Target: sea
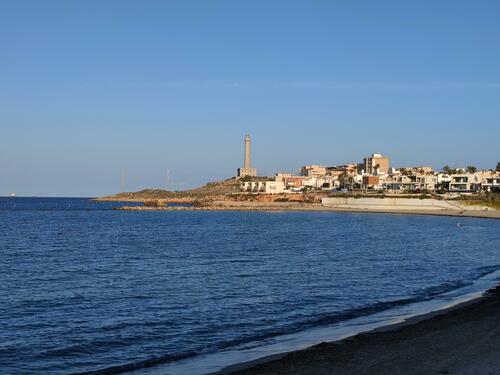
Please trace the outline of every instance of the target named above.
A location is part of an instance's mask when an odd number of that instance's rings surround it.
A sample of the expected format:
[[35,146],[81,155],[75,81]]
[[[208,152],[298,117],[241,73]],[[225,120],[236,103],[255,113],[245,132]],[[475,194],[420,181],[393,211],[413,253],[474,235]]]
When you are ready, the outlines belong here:
[[100,203],[87,198],[16,198],[0,198],[0,373],[5,374],[211,374],[229,366],[335,339],[403,320],[407,317],[445,307],[480,294],[497,283],[500,275],[500,221],[490,219],[338,212],[317,212],[117,211],[112,209],[122,203]]

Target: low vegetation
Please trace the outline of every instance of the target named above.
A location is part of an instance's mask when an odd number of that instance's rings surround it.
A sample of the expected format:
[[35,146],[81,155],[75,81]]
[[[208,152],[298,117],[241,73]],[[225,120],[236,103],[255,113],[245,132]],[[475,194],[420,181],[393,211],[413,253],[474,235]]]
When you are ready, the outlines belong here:
[[459,201],[464,204],[469,205],[473,205],[484,206],[499,210],[500,210],[500,193],[487,193],[483,195],[479,195],[461,196],[449,200]]
[[125,192],[114,195],[101,198],[98,200],[127,201],[144,201],[144,202],[152,200],[173,200],[184,201],[193,200],[208,196],[220,196],[228,194],[240,192],[240,181],[233,178],[221,181],[210,182],[201,187],[194,189],[179,191],[171,191],[160,189],[146,189],[135,192]]

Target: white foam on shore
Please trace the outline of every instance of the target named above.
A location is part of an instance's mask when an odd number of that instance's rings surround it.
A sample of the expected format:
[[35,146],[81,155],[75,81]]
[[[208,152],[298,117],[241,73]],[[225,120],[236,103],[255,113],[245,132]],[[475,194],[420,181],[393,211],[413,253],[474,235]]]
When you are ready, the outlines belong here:
[[334,324],[309,329],[296,333],[274,337],[263,342],[254,342],[213,353],[201,354],[195,357],[129,372],[130,374],[167,375],[185,374],[190,375],[201,375],[217,373],[225,373],[224,369],[235,366],[244,368],[246,363],[254,364],[265,361],[269,357],[307,348],[320,343],[336,341],[378,328],[387,327],[404,322],[409,319],[435,312],[439,312],[483,296],[486,291],[496,286],[500,277],[500,269],[476,279],[472,284],[436,296],[431,300],[422,301],[394,307],[380,312],[339,322]]

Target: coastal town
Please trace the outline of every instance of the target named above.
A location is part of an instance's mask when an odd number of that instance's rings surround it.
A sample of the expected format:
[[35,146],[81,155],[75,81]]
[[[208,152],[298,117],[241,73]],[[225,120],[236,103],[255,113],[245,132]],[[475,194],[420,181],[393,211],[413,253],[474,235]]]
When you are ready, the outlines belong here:
[[439,171],[434,170],[432,166],[417,166],[391,167],[389,157],[377,152],[363,158],[363,162],[353,162],[348,164],[335,166],[307,165],[301,167],[299,173],[277,172],[274,177],[257,177],[257,170],[251,167],[250,160],[250,136],[246,135],[244,141],[244,167],[238,169],[237,174],[242,192],[271,194],[292,193],[301,193],[310,191],[378,193],[397,194],[405,193],[414,194],[431,193],[448,194],[476,194],[492,192],[500,192],[500,162],[496,165],[496,169],[480,170],[473,166],[468,166],[460,168],[452,168],[445,166]]
[[135,202],[115,209],[129,211],[155,210],[170,211],[264,211],[287,210],[336,210],[340,211],[419,214],[483,217],[500,219],[500,163],[493,169],[479,170],[474,166],[459,168],[443,167],[439,172],[430,166],[415,166],[395,167],[391,166],[389,157],[380,153],[374,153],[349,164],[329,166],[312,164],[302,166],[296,173],[279,171],[273,176],[259,176],[257,169],[251,164],[251,140],[248,134],[244,137],[243,167],[238,168],[234,177],[219,181],[210,182],[198,188],[181,191],[170,191],[159,189],[146,189],[136,192],[125,192],[97,199],[101,201]]

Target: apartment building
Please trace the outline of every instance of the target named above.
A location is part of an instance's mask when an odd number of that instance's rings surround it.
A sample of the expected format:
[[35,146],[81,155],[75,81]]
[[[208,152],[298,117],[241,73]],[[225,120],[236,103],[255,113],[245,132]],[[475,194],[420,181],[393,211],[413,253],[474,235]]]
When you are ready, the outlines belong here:
[[378,173],[388,173],[389,167],[389,158],[383,156],[379,153],[375,153],[370,156],[364,157],[364,169],[365,173],[372,175]]
[[303,166],[300,170],[300,174],[303,176],[314,177],[318,177],[326,175],[326,167],[325,167],[318,165],[305,165],[307,166]]
[[488,192],[500,192],[500,175],[495,176],[491,175],[493,176],[488,176],[484,178],[482,183],[481,186],[483,191]]
[[326,174],[329,175],[339,175],[345,172],[346,173],[351,174],[349,175],[356,174],[358,171],[358,164],[353,163],[355,164],[337,165],[339,166],[326,167]]
[[451,174],[451,180],[449,184],[449,192],[473,192],[481,190],[481,184],[482,180],[478,173],[464,173],[462,174]]
[[396,192],[413,191],[434,191],[438,182],[438,176],[434,174],[416,174],[408,175],[396,174],[388,175],[383,181],[382,185],[385,190],[390,191]]

